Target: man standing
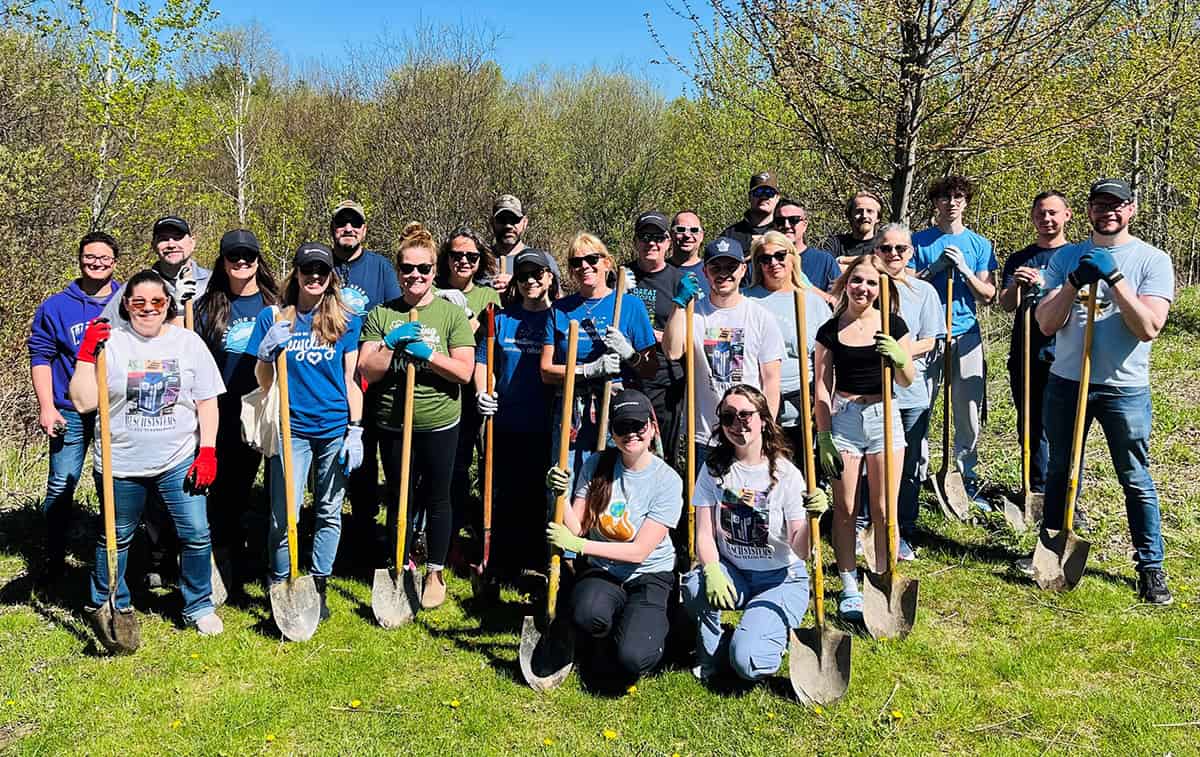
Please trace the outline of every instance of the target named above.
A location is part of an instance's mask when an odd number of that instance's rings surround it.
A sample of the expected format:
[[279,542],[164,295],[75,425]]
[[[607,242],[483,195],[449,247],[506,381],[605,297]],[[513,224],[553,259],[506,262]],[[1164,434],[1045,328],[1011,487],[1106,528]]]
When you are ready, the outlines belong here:
[[808,224],[807,211],[800,202],[786,198],[778,201],[773,222],[774,228],[784,234],[795,246],[797,254],[800,258],[801,271],[814,287],[814,293],[832,306],[836,304],[836,300],[828,291],[841,272],[834,257],[824,250],[808,247],[804,239]]
[[777,181],[774,172],[764,171],[751,176],[749,184],[749,207],[742,219],[726,228],[719,236],[737,241],[744,252],[749,250],[754,237],[762,234],[771,229],[779,196]]
[[846,219],[850,226],[850,232],[833,235],[825,242],[824,246],[843,266],[856,256],[872,253],[876,229],[881,220],[882,206],[882,198],[871,190],[860,190],[847,199],[844,210]]
[[[992,273],[998,266],[991,241],[964,226],[963,215],[971,200],[974,187],[964,176],[951,175],[935,181],[926,194],[934,206],[937,225],[912,235],[916,250],[911,266],[937,290],[944,309],[948,277],[953,277],[952,332],[948,339],[947,349],[951,350],[954,439],[954,456],[963,476],[967,493],[978,506],[986,510],[990,509],[986,502],[977,496],[979,488],[976,470],[982,408],[985,402],[986,384],[983,343],[976,313],[977,303],[988,303],[996,294]],[[933,366],[935,394],[942,363]]]
[[1029,325],[1030,344],[1028,354],[1024,352],[1024,322],[1027,316],[1032,321],[1034,307],[1043,294],[1044,271],[1055,253],[1068,244],[1065,232],[1072,213],[1063,194],[1055,189],[1037,194],[1032,204],[1031,219],[1037,235],[1037,242],[1009,256],[1004,265],[1001,277],[1003,288],[998,299],[1005,312],[1016,312],[1007,364],[1011,390],[1017,413],[1018,440],[1023,444],[1023,373],[1025,364],[1029,364],[1030,384],[1029,408],[1030,452],[1030,487],[1033,492],[1044,493],[1048,446],[1043,427],[1043,400],[1053,358],[1054,337],[1043,334],[1034,322]]
[[1049,443],[1044,523],[1053,528],[1061,528],[1070,464],[1075,409],[1078,396],[1086,308],[1078,302],[1082,289],[1097,297],[1086,420],[1097,419],[1103,429],[1116,472],[1124,491],[1126,512],[1136,557],[1138,595],[1143,601],[1160,606],[1173,602],[1163,569],[1164,550],[1158,495],[1149,471],[1149,438],[1151,427],[1151,394],[1149,384],[1150,346],[1165,324],[1174,294],[1174,271],[1168,254],[1131,235],[1128,227],[1138,208],[1129,184],[1121,179],[1100,179],[1090,187],[1087,210],[1092,232],[1089,240],[1056,251],[1044,273],[1044,285],[1049,293],[1037,306],[1036,317],[1044,335],[1056,335],[1056,353],[1046,391],[1045,429]]
[[[189,224],[179,216],[169,215],[157,219],[152,228],[152,245],[159,259],[151,267],[165,279],[175,299],[179,315],[175,321],[177,325],[183,325],[185,302],[197,298],[205,292],[212,271],[192,260],[196,242],[191,233]],[[119,304],[123,291],[123,285],[108,302],[102,315],[115,325],[128,325],[128,320],[119,316]]]
[[89,322],[98,316],[117,289],[112,277],[120,248],[114,238],[107,233],[95,231],[84,236],[77,247],[80,276],[63,290],[44,301],[36,311],[28,340],[32,381],[39,408],[39,426],[50,439],[50,460],[46,494],[42,508],[45,519],[47,540],[45,560],[39,579],[48,586],[62,575],[66,551],[66,537],[70,522],[74,493],[82,471],[86,451],[92,442],[96,413],[79,414],[67,394],[82,336]]

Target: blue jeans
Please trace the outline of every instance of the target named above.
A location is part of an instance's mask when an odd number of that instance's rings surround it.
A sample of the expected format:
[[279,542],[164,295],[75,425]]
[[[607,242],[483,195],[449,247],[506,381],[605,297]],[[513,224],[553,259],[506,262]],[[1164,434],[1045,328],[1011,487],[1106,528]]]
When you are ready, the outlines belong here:
[[[1085,443],[1092,420],[1097,420],[1103,429],[1116,473],[1124,491],[1126,511],[1138,569],[1161,568],[1164,555],[1158,495],[1149,471],[1149,438],[1152,422],[1151,394],[1149,387],[1124,387],[1089,385],[1084,432]],[[1062,527],[1068,483],[1075,409],[1079,390],[1079,383],[1051,375],[1046,389],[1043,423],[1049,443],[1049,458],[1045,496],[1044,523],[1053,530]]]
[[[913,532],[919,513],[919,493],[926,474],[927,462],[925,445],[931,414],[930,408],[901,408],[899,411],[906,444],[901,474],[897,506],[900,534],[906,537]],[[865,467],[863,468],[863,480],[859,488],[859,511],[855,528],[862,529],[870,524],[869,489],[866,485]]]
[[[188,461],[172,469],[154,476],[125,478],[114,478],[115,517],[118,554],[118,571],[115,604],[119,609],[131,606],[130,593],[125,577],[129,546],[142,516],[147,497],[156,494],[164,504],[172,520],[179,539],[181,555],[179,584],[184,603],[183,614],[185,621],[192,622],[213,612],[211,581],[211,544],[206,512],[206,498],[202,495],[189,494],[183,487],[185,476],[192,463]],[[98,606],[108,599],[108,568],[103,531],[98,540],[90,583],[91,605]],[[95,475],[97,492],[103,492],[101,475]]]
[[704,678],[716,672],[721,657],[726,654],[734,671],[745,680],[757,680],[775,673],[779,668],[788,645],[789,629],[798,628],[807,609],[809,597],[809,585],[805,562],[796,562],[791,567],[768,571],[742,571],[722,561],[720,567],[735,588],[736,607],[743,610],[742,618],[730,637],[725,635],[721,623],[721,611],[712,608],[707,601],[702,570],[697,569],[684,576],[682,586],[684,607],[697,623],[697,658]]
[[50,562],[61,562],[65,555],[66,540],[72,509],[74,493],[80,478],[87,450],[92,443],[96,414],[92,413],[82,415],[72,410],[59,408],[59,412],[67,423],[66,431],[50,440],[50,456],[46,492],[42,507],[46,522],[47,538],[47,557]]
[[[340,538],[342,502],[345,494],[346,482],[343,465],[338,459],[343,443],[343,436],[327,439],[313,439],[294,434],[291,440],[293,469],[292,474],[296,499],[293,506],[298,517],[309,477],[310,467],[316,462],[314,501],[315,521],[311,560],[311,574],[317,577],[328,577],[331,573]],[[271,522],[267,545],[270,556],[270,581],[276,583],[289,579],[290,564],[287,534],[286,489],[283,474],[282,453],[270,459]]]

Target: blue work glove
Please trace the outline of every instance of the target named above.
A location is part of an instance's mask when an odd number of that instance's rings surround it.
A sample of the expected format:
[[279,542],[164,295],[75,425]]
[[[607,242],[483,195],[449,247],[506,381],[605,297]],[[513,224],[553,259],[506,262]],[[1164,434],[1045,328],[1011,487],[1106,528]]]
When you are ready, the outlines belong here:
[[287,320],[278,320],[267,331],[260,342],[257,354],[259,361],[270,363],[274,362],[280,352],[286,345],[291,335],[291,322]]
[[426,362],[430,360],[435,349],[423,340],[420,340],[407,342],[403,346],[403,354],[407,357],[422,363]]
[[347,428],[338,460],[342,463],[346,476],[361,466],[364,458],[364,450],[362,438],[364,428],[360,425],[352,425]]
[[700,284],[698,279],[694,272],[690,272],[683,276],[676,286],[672,302],[681,308],[686,308],[687,304],[693,300],[700,291]]
[[1090,284],[1094,284],[1101,280],[1105,281],[1109,286],[1113,286],[1123,278],[1123,274],[1118,270],[1115,261],[1110,252],[1101,248],[1094,248],[1082,254],[1077,268],[1068,277],[1072,286],[1078,289]]
[[421,339],[421,325],[419,321],[409,321],[401,324],[390,330],[384,337],[384,344],[390,349],[394,351],[399,347],[410,342],[416,341]]

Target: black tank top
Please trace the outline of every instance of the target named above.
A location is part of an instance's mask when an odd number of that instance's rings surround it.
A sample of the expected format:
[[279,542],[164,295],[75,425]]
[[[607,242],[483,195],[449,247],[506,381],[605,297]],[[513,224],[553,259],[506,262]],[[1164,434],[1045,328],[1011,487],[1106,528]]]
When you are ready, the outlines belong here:
[[[820,327],[815,340],[830,351],[833,359],[836,390],[845,394],[856,395],[882,395],[882,377],[881,356],[876,350],[874,344],[863,346],[848,346],[841,343],[838,337],[838,316],[834,316]],[[890,335],[898,341],[908,333],[907,325],[899,315],[891,314],[890,319]]]

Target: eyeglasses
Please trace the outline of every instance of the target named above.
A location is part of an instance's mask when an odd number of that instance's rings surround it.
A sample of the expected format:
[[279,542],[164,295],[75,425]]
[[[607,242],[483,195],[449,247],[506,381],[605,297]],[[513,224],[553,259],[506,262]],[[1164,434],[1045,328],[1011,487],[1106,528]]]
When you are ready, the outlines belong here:
[[800,215],[784,216],[780,215],[775,218],[774,224],[776,228],[794,227],[808,220],[806,216]]
[[673,227],[673,232],[676,234],[687,234],[696,235],[703,231],[701,226],[687,226],[677,225]]
[[540,282],[542,278],[550,269],[542,267],[536,268],[529,268],[518,271],[515,275],[516,280],[521,284],[532,283],[536,283]]
[[746,410],[738,411],[731,408],[725,408],[719,414],[719,419],[720,423],[723,427],[732,428],[738,423],[744,426],[748,426],[751,418],[758,414],[756,410]]
[[757,187],[749,192],[751,196],[758,199],[768,199],[777,196],[778,192],[776,189],[769,187]]
[[757,256],[757,262],[761,265],[766,265],[773,261],[779,263],[783,263],[787,260],[789,253],[786,251],[778,251],[774,253],[762,253]]
[[142,311],[161,312],[167,304],[168,299],[164,297],[156,297],[148,299],[142,297],[139,297],[128,300],[128,307],[133,310],[138,311]]
[[316,262],[310,263],[300,266],[300,272],[307,276],[326,277],[331,273],[331,269],[323,263]]
[[897,245],[880,244],[876,246],[876,250],[882,253],[887,254],[895,253],[902,255],[908,252],[911,248],[910,246],[901,244]]
[[621,419],[612,422],[611,427],[613,434],[619,436],[627,436],[636,433],[643,432],[649,424],[649,421],[642,421],[634,419]]
[[665,233],[655,232],[643,232],[636,235],[637,240],[644,243],[657,243],[666,241],[668,237]]
[[397,263],[397,268],[401,274],[409,275],[416,271],[422,275],[429,275],[433,269],[433,264],[427,263],[416,264],[408,263]]
[[450,251],[449,255],[455,262],[465,260],[473,265],[479,262],[481,256],[479,252]]
[[603,256],[595,252],[591,254],[568,258],[568,262],[569,266],[574,269],[581,269],[585,261],[589,267],[595,268]]
[[248,263],[253,263],[257,261],[259,257],[259,253],[243,248],[231,250],[223,254],[223,258],[230,262],[235,262],[244,261]]
[[85,254],[81,256],[82,262],[86,263],[106,265],[114,263],[115,258],[111,256],[101,256],[89,254]]
[[1126,201],[1107,202],[1093,201],[1089,201],[1089,206],[1094,210],[1101,213],[1114,212],[1124,208],[1131,204],[1132,200],[1124,200]]

